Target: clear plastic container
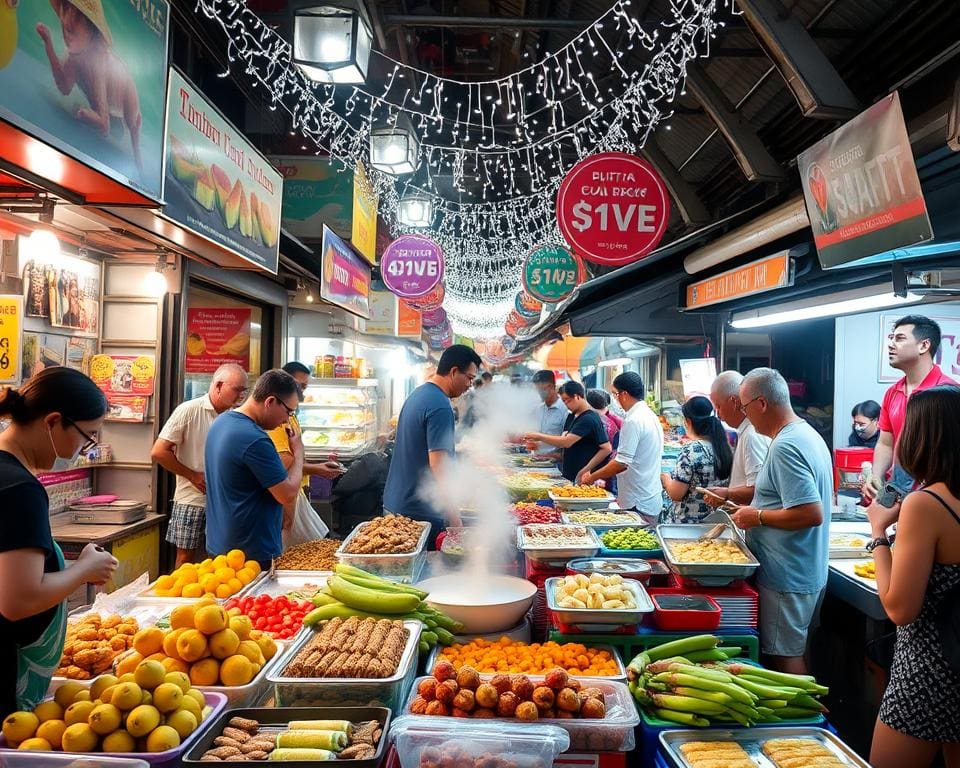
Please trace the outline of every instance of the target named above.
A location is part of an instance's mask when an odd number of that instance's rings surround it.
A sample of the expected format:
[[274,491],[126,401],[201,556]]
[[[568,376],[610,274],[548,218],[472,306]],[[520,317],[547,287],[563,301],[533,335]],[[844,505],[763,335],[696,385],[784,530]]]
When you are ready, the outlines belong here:
[[149,764],[142,759],[109,758],[94,754],[82,757],[74,754],[59,754],[51,752],[39,752],[15,751],[0,753],[0,768],[149,768]]
[[403,717],[393,722],[389,734],[399,757],[401,768],[432,768],[450,764],[467,768],[479,768],[492,756],[521,768],[550,768],[556,757],[570,747],[570,738],[566,731],[558,727],[527,723],[441,718]]
[[281,656],[280,660],[266,678],[274,686],[276,707],[380,706],[398,712],[407,698],[416,676],[418,656],[418,645],[423,625],[418,621],[404,621],[409,637],[395,673],[391,677],[380,679],[325,678],[297,678],[284,676],[285,669],[313,636],[313,631],[304,631]]
[[359,525],[344,539],[335,555],[339,562],[356,567],[386,579],[403,583],[412,583],[418,580],[426,562],[425,547],[430,531],[430,523],[420,523],[423,529],[414,552],[398,554],[350,554],[345,551],[351,541],[362,529],[364,525]]
[[[526,727],[541,725],[556,726],[566,730],[570,738],[570,749],[576,751],[603,752],[632,751],[636,745],[634,729],[641,721],[627,684],[594,678],[578,678],[584,688],[597,688],[604,694],[606,713],[604,719],[556,719],[544,718],[521,724]],[[461,718],[438,716],[414,715],[410,713],[410,706],[421,681],[429,678],[417,678],[403,709],[403,720],[409,719],[419,724],[441,723],[433,728],[452,732],[461,723],[471,721]],[[497,718],[492,720],[472,721],[481,723],[520,724],[518,720]],[[531,680],[535,680],[536,676],[530,676]]]

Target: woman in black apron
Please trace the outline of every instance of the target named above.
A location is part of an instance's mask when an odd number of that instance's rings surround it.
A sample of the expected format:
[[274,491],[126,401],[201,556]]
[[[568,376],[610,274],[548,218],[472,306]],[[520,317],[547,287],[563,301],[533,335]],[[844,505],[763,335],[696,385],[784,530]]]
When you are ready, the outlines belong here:
[[42,701],[62,654],[66,627],[66,598],[83,584],[105,584],[118,564],[113,556],[93,544],[87,545],[71,568],[65,570],[63,554],[51,535],[47,494],[33,472],[67,468],[81,451],[96,445],[96,435],[108,407],[104,395],[88,377],[78,371],[63,367],[45,369],[26,381],[19,390],[8,388],[0,393],[0,417],[9,424],[0,434],[0,720],[15,710],[31,710]]

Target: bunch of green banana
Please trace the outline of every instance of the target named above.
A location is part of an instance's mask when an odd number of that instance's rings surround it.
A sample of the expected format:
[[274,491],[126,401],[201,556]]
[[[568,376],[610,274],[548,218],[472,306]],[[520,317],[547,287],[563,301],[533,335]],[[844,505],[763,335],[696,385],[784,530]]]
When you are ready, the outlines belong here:
[[720,637],[699,634],[652,648],[636,656],[627,667],[629,688],[635,699],[659,719],[684,725],[705,727],[711,724],[734,723],[746,726],[790,720],[813,718],[828,710],[816,697],[828,694],[828,688],[818,684],[812,676],[792,675],[730,661],[738,656],[742,649],[720,646]]
[[351,617],[420,620],[425,626],[420,638],[420,652],[426,652],[437,644],[448,645],[454,642],[454,633],[463,629],[461,624],[424,602],[428,593],[413,586],[392,582],[349,565],[338,564],[327,584],[312,600],[317,607],[303,618],[304,625],[311,626],[336,618],[347,618]]

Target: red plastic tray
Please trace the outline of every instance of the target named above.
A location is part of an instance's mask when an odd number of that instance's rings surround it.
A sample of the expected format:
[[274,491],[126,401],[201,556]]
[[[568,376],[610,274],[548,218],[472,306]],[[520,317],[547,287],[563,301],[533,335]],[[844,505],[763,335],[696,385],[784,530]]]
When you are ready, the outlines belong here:
[[576,625],[565,624],[556,620],[555,615],[551,612],[552,621],[557,630],[564,634],[587,634],[596,635],[600,634],[623,635],[632,635],[636,634],[637,629],[636,625],[626,625],[618,627],[612,627],[601,632],[596,631],[595,629],[583,630]]
[[682,596],[676,593],[657,590],[651,590],[651,597],[655,605],[654,622],[658,629],[665,631],[707,631],[716,629],[720,624],[722,612],[720,607],[709,595],[699,595],[695,596],[708,602],[711,608],[707,610],[663,609],[658,602],[659,597],[673,597]]

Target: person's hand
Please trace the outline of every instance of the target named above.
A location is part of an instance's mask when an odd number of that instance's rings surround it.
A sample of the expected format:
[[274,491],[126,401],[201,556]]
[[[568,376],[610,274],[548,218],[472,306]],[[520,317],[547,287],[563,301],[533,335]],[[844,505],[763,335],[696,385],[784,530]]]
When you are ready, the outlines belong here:
[[331,461],[327,461],[320,465],[319,475],[327,479],[334,479],[342,475],[346,471],[344,467],[337,462]]
[[753,507],[745,506],[740,508],[730,516],[732,521],[740,529],[745,530],[756,527],[761,526],[760,515],[760,510]]
[[284,506],[282,516],[282,531],[289,531],[292,527],[294,521],[296,508],[296,500],[292,503]]
[[862,489],[861,489],[864,496],[871,502],[875,502],[883,488],[883,481],[875,475],[873,475],[863,482]]
[[709,487],[704,490],[711,491],[702,495],[703,500],[710,506],[716,508],[726,504],[725,493],[729,490],[723,487]]
[[190,482],[202,493],[206,493],[205,474],[199,471],[194,471],[189,478]]
[[96,585],[104,585],[111,577],[118,565],[118,560],[108,552],[94,543],[89,543],[82,550],[74,566],[82,569],[85,583]]
[[575,485],[589,485],[593,483],[594,479],[591,472],[586,470],[582,470],[577,476]]
[[901,505],[898,501],[893,507],[885,507],[875,501],[867,508],[867,515],[871,526],[871,530],[874,538],[886,537],[886,529],[892,524],[898,520]]
[[288,436],[290,450],[295,458],[302,458],[304,453],[304,448],[301,435],[294,430],[290,429]]
[[670,474],[663,472],[660,474],[661,484],[665,489],[671,478]]

